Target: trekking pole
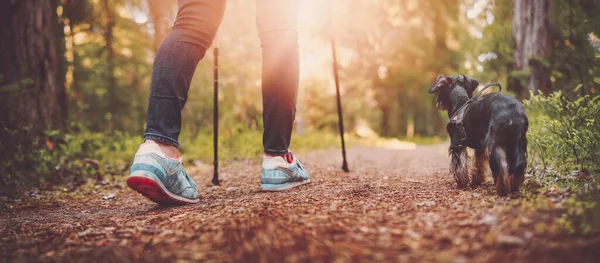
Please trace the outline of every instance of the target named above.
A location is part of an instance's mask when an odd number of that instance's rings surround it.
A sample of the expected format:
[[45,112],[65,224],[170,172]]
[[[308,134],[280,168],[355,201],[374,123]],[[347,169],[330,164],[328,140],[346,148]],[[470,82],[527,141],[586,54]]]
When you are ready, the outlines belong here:
[[338,118],[339,130],[341,141],[343,162],[342,167],[343,171],[350,172],[347,164],[345,147],[344,130],[343,118],[341,100],[339,84],[338,65],[337,61],[335,40],[333,34],[331,5],[329,0],[328,4],[329,12],[329,30],[331,50],[332,54],[333,66],[333,71],[336,89],[337,107]]
[[214,92],[213,115],[213,138],[214,160],[214,170],[212,182],[213,185],[219,185],[218,168],[218,59],[219,53],[218,40],[217,40],[213,49],[214,63]]

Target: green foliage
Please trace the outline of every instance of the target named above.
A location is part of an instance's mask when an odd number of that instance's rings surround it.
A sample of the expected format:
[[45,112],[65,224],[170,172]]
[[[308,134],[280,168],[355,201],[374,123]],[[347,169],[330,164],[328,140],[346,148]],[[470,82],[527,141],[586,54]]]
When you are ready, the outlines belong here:
[[577,85],[582,84],[581,88],[576,91],[581,95],[592,93],[600,88],[600,83],[594,81],[594,78],[600,78],[600,73],[597,69],[600,65],[599,61],[595,56],[600,54],[600,49],[594,48],[591,43],[592,33],[598,34],[600,31],[600,17],[597,15],[600,10],[600,0],[594,0],[575,1],[569,0],[559,0],[557,1],[552,1],[552,9],[549,17],[553,18],[551,22],[554,29],[554,50],[550,59],[550,64],[549,68],[553,70],[554,86],[555,90],[561,90],[565,93],[572,92]]
[[[511,74],[519,74],[512,71],[513,65],[513,53],[515,42],[512,32],[512,24],[513,0],[495,0],[494,6],[490,5],[486,6],[485,10],[479,14],[478,19],[494,21],[490,24],[486,23],[482,30],[482,38],[479,45],[475,46],[473,57],[477,58],[476,64],[480,63],[485,70],[482,72],[475,72],[475,77],[482,83],[496,81],[500,81],[503,86],[507,87],[505,79],[513,77]],[[521,76],[524,73],[520,72]]]
[[[16,131],[12,131],[5,128],[1,131],[2,138],[7,142],[0,145],[3,155],[0,161],[0,171],[3,175],[0,179],[0,195],[7,195],[16,194],[18,190],[24,189],[35,186],[46,188],[57,184],[66,183],[73,185],[80,185],[95,177],[99,171],[101,175],[119,175],[126,171],[141,140],[141,137],[134,137],[122,132],[117,132],[111,135],[91,132],[77,127],[71,128],[64,131],[47,131],[44,136],[29,136],[30,126]],[[10,139],[15,136],[23,136],[24,132],[29,141],[21,141],[17,143],[10,143],[17,141]]]
[[598,202],[600,199],[600,184],[596,183],[597,184],[590,184],[589,187],[583,189],[576,197],[567,199],[564,204],[565,210],[561,217],[557,223],[569,232],[572,233],[595,234],[600,233],[600,203]]
[[[578,89],[578,95],[592,94],[600,88],[599,59],[600,51],[597,40],[600,30],[600,18],[597,14],[600,10],[600,0],[573,1],[569,0],[551,1],[551,7],[548,15],[553,33],[553,45],[551,55],[548,59],[529,58],[530,65],[541,64],[551,72],[552,90],[561,91],[567,95],[571,94],[577,85],[582,84],[582,88]],[[493,23],[487,24],[482,28],[483,38],[474,55],[486,70],[476,75],[481,81],[500,81],[506,83],[518,84],[525,87],[530,73],[527,69],[519,71],[514,68],[513,55],[515,45],[512,33],[512,19],[513,1],[505,0],[497,0],[489,2],[495,5],[488,5],[485,10],[480,16],[492,18]]]
[[541,95],[531,96],[531,99],[524,101],[530,119],[529,140],[529,152],[530,160],[534,163],[541,162],[545,169],[551,165],[558,168],[560,174],[572,169],[589,170],[593,172],[600,172],[600,94],[594,97],[587,95],[573,99],[569,99],[561,92],[556,92],[546,97]]
[[[598,177],[600,173],[600,130],[599,126],[600,116],[600,95],[593,96],[587,95],[570,99],[559,91],[546,96],[530,94],[530,99],[523,102],[529,116],[528,147],[529,164],[532,176],[525,185],[525,191],[531,191],[540,186],[550,189],[561,189],[568,192],[572,191],[578,193],[564,201],[561,218],[557,222],[558,226],[571,233],[579,233],[590,234],[600,232],[600,208],[598,201],[600,197],[600,181]],[[547,200],[543,196],[540,200]]]
[[[67,65],[65,86],[69,97],[70,120],[83,124],[88,130],[98,132],[119,130],[135,133],[142,133],[144,129],[144,118],[147,105],[152,64],[153,45],[151,39],[151,29],[145,24],[136,22],[132,14],[140,12],[139,1],[117,0],[86,1],[65,1],[61,7],[65,34],[64,41],[66,46],[64,58]],[[107,37],[111,32],[110,45]],[[108,8],[103,4],[108,1]]]

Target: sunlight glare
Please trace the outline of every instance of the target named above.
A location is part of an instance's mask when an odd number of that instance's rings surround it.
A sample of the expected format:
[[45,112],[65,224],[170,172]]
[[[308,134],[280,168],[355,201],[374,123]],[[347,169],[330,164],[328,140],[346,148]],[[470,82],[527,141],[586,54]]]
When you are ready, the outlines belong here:
[[[322,34],[328,25],[328,13],[327,6],[322,1],[314,0],[299,0],[298,28],[300,51],[300,74],[301,84],[305,80],[315,80],[321,83],[328,83],[332,76],[332,71],[331,52],[329,42]],[[333,87],[329,87],[323,91],[331,92],[335,91]],[[313,83],[310,81],[306,81],[306,83]]]
[[299,4],[298,23],[300,27],[307,27],[324,26],[328,15],[327,12],[327,4],[325,4],[321,1],[315,0],[301,0]]

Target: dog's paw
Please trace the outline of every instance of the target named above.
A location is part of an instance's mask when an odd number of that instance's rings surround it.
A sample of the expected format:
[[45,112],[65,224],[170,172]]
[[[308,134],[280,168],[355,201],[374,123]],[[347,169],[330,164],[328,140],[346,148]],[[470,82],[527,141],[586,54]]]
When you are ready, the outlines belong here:
[[477,187],[483,185],[485,182],[485,178],[483,174],[478,172],[472,172],[471,177],[471,184],[473,187]]
[[510,175],[511,185],[511,191],[514,192],[518,192],[522,185],[523,185],[525,178],[526,177],[522,176]]
[[506,188],[501,180],[498,180],[496,183],[496,194],[499,196],[506,196],[508,192]]
[[512,192],[513,187],[513,183],[512,176],[507,176],[509,175],[505,174],[496,180],[496,187],[497,195],[501,196],[505,196],[510,193]]
[[468,187],[469,183],[469,177],[467,173],[454,172],[453,175],[454,180],[457,182],[457,187],[460,189],[467,187]]

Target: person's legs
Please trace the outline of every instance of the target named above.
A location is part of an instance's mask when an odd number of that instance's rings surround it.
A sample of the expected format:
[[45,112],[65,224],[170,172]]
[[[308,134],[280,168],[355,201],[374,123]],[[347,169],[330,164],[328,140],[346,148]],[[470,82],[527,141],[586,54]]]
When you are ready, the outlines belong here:
[[309,175],[297,159],[288,150],[290,143],[296,108],[296,102],[299,78],[299,58],[297,28],[298,0],[256,0],[256,22],[262,50],[262,84],[264,133],[263,134],[263,144],[265,155],[262,166],[261,186],[262,190],[271,191],[280,191],[309,182]]
[[262,85],[263,107],[263,120],[264,126],[263,141],[264,153],[271,155],[283,155],[288,152],[296,109],[296,101],[299,77],[299,58],[297,28],[298,0],[256,0],[256,22],[262,50]]
[[191,178],[184,172],[182,161],[178,154],[178,138],[181,127],[181,111],[185,105],[192,76],[200,59],[202,59],[213,40],[223,16],[226,0],[178,0],[179,10],[173,27],[163,42],[157,53],[154,63],[148,109],[147,126],[144,138],[146,142],[140,146],[130,170],[130,176],[127,181],[129,186],[155,202],[163,204],[178,204],[195,203],[199,201],[196,186]]
[[174,25],[158,50],[154,63],[148,108],[147,126],[144,138],[173,146],[178,148],[178,138],[181,127],[181,112],[186,102],[191,79],[198,63],[204,56],[206,51],[212,43],[219,25],[222,19],[225,7],[226,0],[178,0],[179,8]]

